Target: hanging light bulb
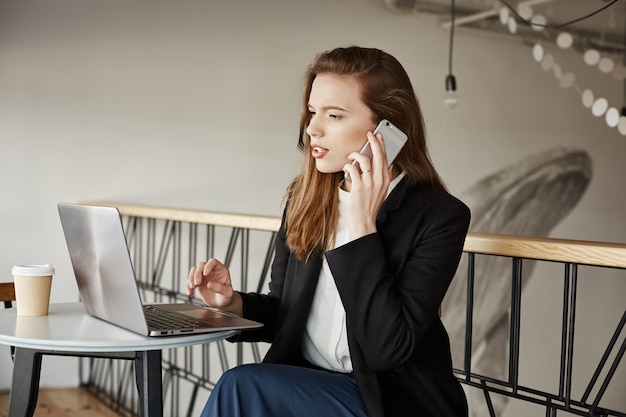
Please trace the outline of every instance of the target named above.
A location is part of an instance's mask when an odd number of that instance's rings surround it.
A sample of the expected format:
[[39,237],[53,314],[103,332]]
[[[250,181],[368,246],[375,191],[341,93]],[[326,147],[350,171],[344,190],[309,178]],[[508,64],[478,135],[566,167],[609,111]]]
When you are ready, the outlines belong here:
[[455,108],[458,104],[458,97],[456,93],[456,80],[453,74],[449,74],[445,80],[445,89],[446,91],[444,100],[444,104],[447,108],[451,109]]

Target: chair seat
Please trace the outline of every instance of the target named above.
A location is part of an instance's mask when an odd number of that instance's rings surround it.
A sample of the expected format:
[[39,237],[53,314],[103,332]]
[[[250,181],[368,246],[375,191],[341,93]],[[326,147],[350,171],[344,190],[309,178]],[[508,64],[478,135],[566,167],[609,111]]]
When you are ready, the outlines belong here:
[[16,300],[15,293],[14,282],[2,282],[0,285],[0,302],[4,302],[5,308],[9,308],[12,306],[12,302]]
[[[11,308],[13,305],[13,301],[16,301],[14,283],[12,282],[0,282],[0,302],[4,302],[4,308]],[[14,359],[15,351],[15,347],[10,345],[10,350],[11,358]]]

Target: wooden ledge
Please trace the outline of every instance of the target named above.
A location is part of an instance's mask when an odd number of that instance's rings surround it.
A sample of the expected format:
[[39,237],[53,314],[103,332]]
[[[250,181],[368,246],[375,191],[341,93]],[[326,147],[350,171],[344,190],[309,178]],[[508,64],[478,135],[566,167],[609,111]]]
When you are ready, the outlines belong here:
[[[619,268],[626,268],[626,244],[564,239],[470,232],[467,236],[464,247],[465,252],[540,260]],[[279,230],[281,219],[278,217],[238,214],[137,205],[108,202],[83,202],[83,204],[91,204],[117,207],[122,215],[158,219],[231,227],[274,232]]]
[[464,251],[482,254],[507,256],[559,262],[574,263],[607,267],[626,268],[626,244],[564,239],[520,236],[495,234],[477,233],[469,232],[465,242]]
[[117,207],[122,215],[129,216],[159,219],[204,224],[209,224],[219,226],[242,228],[265,231],[278,231],[281,219],[277,217],[239,214],[183,209],[147,206],[108,202],[92,202],[81,202],[81,204],[88,204]]

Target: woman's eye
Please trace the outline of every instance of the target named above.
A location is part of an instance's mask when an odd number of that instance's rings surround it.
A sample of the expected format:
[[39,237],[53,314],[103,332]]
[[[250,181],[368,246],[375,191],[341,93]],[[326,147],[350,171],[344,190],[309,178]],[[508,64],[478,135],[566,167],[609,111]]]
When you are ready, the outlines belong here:
[[329,114],[329,117],[332,119],[339,119],[340,117],[339,115],[335,114],[331,114],[333,113]]

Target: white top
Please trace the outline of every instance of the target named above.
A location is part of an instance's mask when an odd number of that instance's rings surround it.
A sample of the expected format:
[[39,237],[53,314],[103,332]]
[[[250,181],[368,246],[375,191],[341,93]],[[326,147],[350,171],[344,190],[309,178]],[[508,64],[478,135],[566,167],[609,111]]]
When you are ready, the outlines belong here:
[[50,304],[48,315],[39,317],[17,316],[15,307],[0,311],[0,344],[10,345],[43,351],[88,352],[123,352],[154,350],[194,345],[222,339],[235,335],[236,331],[226,331],[180,336],[149,337],[140,335],[91,316],[85,313],[82,303]]
[[[321,270],[303,339],[303,355],[306,360],[319,367],[339,372],[349,372],[353,371],[347,338],[345,311],[342,303],[331,271],[325,257],[324,257]],[[347,219],[347,209],[350,199],[350,193],[339,188],[339,216],[336,233],[335,248],[345,244],[349,241],[349,233]],[[388,189],[387,196],[406,174],[403,172],[392,181]]]

